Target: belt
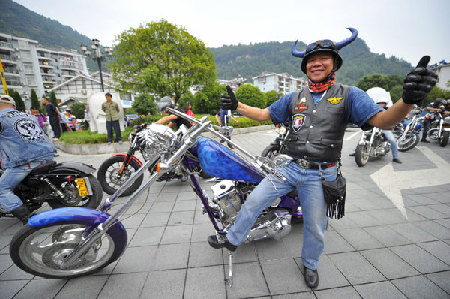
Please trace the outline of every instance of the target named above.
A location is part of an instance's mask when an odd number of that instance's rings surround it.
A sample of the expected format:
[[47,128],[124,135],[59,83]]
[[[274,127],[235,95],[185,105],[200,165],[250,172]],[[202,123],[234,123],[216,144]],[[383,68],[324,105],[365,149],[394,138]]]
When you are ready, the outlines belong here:
[[336,163],[324,164],[320,164],[312,162],[302,159],[297,159],[293,161],[302,168],[307,169],[314,169],[327,168],[333,167],[337,164]]

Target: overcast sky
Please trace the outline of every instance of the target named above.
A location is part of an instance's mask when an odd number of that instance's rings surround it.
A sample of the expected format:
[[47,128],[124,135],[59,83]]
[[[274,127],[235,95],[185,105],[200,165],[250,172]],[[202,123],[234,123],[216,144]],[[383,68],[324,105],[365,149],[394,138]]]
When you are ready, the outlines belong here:
[[342,40],[351,34],[345,27],[355,27],[359,32],[359,37],[365,40],[372,52],[397,56],[415,65],[422,55],[431,55],[431,64],[443,60],[450,61],[450,0],[294,0],[227,0],[223,1],[205,0],[63,0],[13,0],[27,8],[44,16],[58,21],[89,37],[99,39],[104,46],[112,46],[117,35],[131,27],[136,28],[141,24],[164,19],[176,25],[184,27],[188,32],[205,43],[207,47],[218,47],[225,45],[247,44],[269,41],[288,41],[299,40],[308,44],[319,39]]

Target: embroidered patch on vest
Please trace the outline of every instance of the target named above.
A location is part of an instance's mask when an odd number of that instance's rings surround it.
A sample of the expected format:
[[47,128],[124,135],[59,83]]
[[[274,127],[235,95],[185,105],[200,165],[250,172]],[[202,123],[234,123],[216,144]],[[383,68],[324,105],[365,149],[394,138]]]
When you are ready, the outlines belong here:
[[328,101],[332,104],[339,104],[340,102],[343,98],[344,97],[332,97],[334,98],[329,98]]
[[43,133],[39,125],[31,120],[27,119],[21,119],[17,121],[16,121],[14,125],[15,130],[21,138],[29,142],[35,141],[43,138]]
[[302,103],[299,104],[294,107],[294,110],[298,113],[300,113],[309,108],[304,104],[300,104]]
[[292,129],[296,132],[301,129],[304,123],[305,119],[305,115],[301,114],[296,114],[292,116]]

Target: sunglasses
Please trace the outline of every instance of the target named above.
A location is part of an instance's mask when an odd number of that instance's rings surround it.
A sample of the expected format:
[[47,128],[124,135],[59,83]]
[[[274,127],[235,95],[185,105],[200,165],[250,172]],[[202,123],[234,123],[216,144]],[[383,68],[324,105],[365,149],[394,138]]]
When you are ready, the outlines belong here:
[[330,40],[320,40],[318,41],[317,41],[308,45],[307,48],[306,52],[310,52],[310,51],[322,48],[326,48],[335,49],[336,47],[336,45]]

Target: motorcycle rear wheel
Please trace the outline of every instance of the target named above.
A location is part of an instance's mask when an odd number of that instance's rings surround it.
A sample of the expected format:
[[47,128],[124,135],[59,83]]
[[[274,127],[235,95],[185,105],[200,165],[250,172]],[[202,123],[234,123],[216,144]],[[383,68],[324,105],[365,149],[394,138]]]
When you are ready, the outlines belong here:
[[442,131],[442,133],[440,137],[439,138],[439,143],[441,147],[445,147],[447,145],[449,138],[449,132],[447,131]]
[[80,240],[86,226],[75,224],[65,224],[37,228],[26,225],[19,231],[15,235],[10,243],[10,256],[14,263],[25,272],[47,278],[73,278],[91,274],[98,271],[113,262],[122,254],[124,247],[117,240],[117,230],[111,229],[85,254],[68,269],[61,269],[60,264],[67,255],[70,254]]
[[[115,193],[131,176],[135,172],[141,167],[138,162],[133,159],[130,160],[130,162],[125,169],[120,177],[117,176],[122,166],[124,160],[124,156],[112,156],[103,162],[99,168],[97,172],[97,177],[103,189],[107,194],[111,195]],[[142,174],[136,181],[121,194],[121,197],[130,195],[142,184],[143,178]]]
[[405,152],[413,148],[418,144],[419,140],[419,138],[417,134],[410,134],[409,136],[408,134],[404,140],[398,139],[397,142],[398,150],[402,152]]
[[[69,201],[64,201],[52,200],[47,203],[54,209],[56,208],[67,207],[71,207],[73,206],[91,208],[95,209],[101,204],[103,197],[103,191],[99,182],[92,174],[87,176],[92,191],[92,195],[82,196],[79,195],[75,183],[68,183],[61,187],[61,191],[65,194],[65,199],[69,199]],[[70,200],[74,199],[73,202],[78,202],[78,204],[71,204]]]
[[360,167],[362,167],[366,165],[369,159],[369,153],[370,155],[369,149],[367,145],[358,145],[355,150],[355,160],[356,164]]

